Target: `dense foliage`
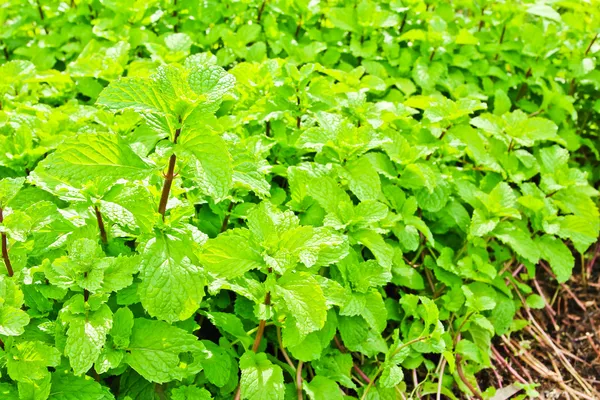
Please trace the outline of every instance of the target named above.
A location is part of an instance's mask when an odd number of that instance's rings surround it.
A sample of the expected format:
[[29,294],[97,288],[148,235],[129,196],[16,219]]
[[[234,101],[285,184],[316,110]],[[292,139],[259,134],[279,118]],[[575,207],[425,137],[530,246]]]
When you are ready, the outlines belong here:
[[194,1],[190,0],[6,0],[0,7],[0,107],[0,229],[3,241],[0,280],[1,399],[328,399],[390,399],[432,396],[490,398],[496,389],[478,384],[475,374],[490,366],[490,344],[496,336],[522,329],[528,322],[518,316],[521,308],[545,306],[527,283],[546,264],[560,283],[568,280],[578,259],[597,239],[600,225],[594,185],[599,178],[600,3],[572,0],[545,3],[397,0],[316,1],[288,0]]

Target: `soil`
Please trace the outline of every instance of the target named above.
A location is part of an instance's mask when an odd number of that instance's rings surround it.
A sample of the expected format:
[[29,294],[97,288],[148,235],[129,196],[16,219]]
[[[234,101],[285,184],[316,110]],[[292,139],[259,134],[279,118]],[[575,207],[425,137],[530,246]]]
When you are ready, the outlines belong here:
[[533,290],[544,297],[547,303],[547,308],[540,310],[523,310],[523,318],[531,322],[531,326],[509,337],[501,337],[493,346],[506,362],[505,366],[496,358],[497,375],[489,371],[483,379],[496,387],[509,385],[522,379],[536,384],[541,399],[600,399],[600,243],[594,246],[588,258],[584,260],[585,278],[581,270],[581,261],[577,260],[574,274],[570,280],[564,284],[559,284],[544,267],[538,269],[536,281],[532,282]]

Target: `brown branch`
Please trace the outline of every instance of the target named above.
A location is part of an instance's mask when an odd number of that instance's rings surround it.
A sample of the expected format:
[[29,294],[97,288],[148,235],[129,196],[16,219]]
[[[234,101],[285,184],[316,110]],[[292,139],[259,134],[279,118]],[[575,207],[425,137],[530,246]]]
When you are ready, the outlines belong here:
[[107,244],[108,243],[106,230],[105,227],[102,217],[102,215],[98,207],[99,206],[95,206],[95,213],[100,234],[100,238],[101,238],[103,244]]
[[[169,164],[167,173],[165,175],[165,179],[160,199],[158,211],[162,216],[164,221],[168,201],[171,188],[173,180],[175,176],[176,155],[172,154],[169,160]],[[175,135],[173,143],[176,144],[179,136],[181,132],[181,128],[178,128],[175,133]]]
[[[2,257],[7,270],[8,276],[11,277],[15,274],[14,273],[8,252],[8,248],[7,237],[5,232],[2,232],[1,237]],[[3,210],[0,206],[0,223],[3,223],[4,220],[3,215]]]

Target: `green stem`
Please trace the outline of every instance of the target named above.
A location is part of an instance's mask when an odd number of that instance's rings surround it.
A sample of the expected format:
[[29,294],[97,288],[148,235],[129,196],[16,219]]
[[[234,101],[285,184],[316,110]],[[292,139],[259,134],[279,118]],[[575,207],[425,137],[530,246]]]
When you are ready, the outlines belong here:
[[[429,339],[431,335],[426,335],[428,336],[423,336],[412,340],[400,346],[393,352],[391,354],[388,358],[393,358],[396,354],[405,348],[415,343],[423,341]],[[383,370],[383,363],[378,368],[373,376],[370,380],[362,396],[361,395],[361,400],[365,400],[369,391],[374,384],[379,375]]]

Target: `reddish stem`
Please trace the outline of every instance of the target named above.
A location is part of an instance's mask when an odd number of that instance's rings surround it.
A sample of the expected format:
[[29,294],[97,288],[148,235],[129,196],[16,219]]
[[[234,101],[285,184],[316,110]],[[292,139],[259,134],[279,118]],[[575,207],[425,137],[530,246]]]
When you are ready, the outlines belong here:
[[461,356],[457,354],[456,357],[456,369],[461,380],[468,388],[473,394],[473,396],[477,399],[482,400],[482,397],[480,393],[475,389],[471,383],[467,378],[464,373],[463,368],[462,370]]
[[[8,252],[8,246],[6,233],[2,232],[1,237],[2,257],[6,267],[7,271],[9,277],[13,277],[14,273]],[[4,209],[0,208],[0,223],[2,223],[4,219],[3,218],[3,210]]]
[[[257,352],[261,342],[265,327],[266,323],[266,320],[260,320],[254,343],[253,344],[252,351],[256,353]],[[268,306],[270,303],[271,298],[270,296],[270,292],[267,292],[265,296],[264,304]]]
[[102,242],[102,243],[107,244],[107,235],[104,223],[102,217],[102,215],[98,207],[99,206],[95,206],[95,213],[99,229],[100,235]]
[[591,49],[596,40],[598,36],[598,34],[596,34],[588,46],[585,52],[585,56],[587,56],[587,55]]
[[[260,320],[254,342],[252,347],[252,351],[256,353],[260,345],[266,324],[266,320]],[[241,382],[237,388],[235,396],[234,395],[234,400],[241,400]],[[270,292],[267,292],[265,296],[264,304],[268,306],[271,302]]]
[[[176,155],[172,154],[169,160],[169,164],[167,173],[165,175],[165,179],[160,199],[158,211],[162,216],[164,221],[168,201],[171,188],[173,180],[175,176]],[[179,128],[175,132],[174,143],[175,145],[182,129]]]
[[227,228],[233,206],[234,204],[232,200],[229,205],[221,227],[220,232],[224,232]]

